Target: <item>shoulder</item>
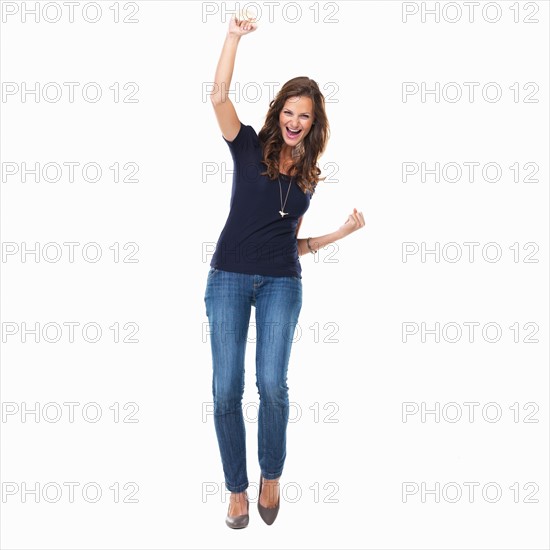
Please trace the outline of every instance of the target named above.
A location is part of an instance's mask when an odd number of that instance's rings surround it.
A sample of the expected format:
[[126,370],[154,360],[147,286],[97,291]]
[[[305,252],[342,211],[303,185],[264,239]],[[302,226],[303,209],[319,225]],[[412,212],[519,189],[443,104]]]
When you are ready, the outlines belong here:
[[259,142],[258,135],[254,128],[250,125],[245,124],[241,122],[241,125],[239,131],[236,136],[232,141],[228,141],[222,134],[222,137],[231,149],[242,149],[246,148],[250,146],[259,146]]

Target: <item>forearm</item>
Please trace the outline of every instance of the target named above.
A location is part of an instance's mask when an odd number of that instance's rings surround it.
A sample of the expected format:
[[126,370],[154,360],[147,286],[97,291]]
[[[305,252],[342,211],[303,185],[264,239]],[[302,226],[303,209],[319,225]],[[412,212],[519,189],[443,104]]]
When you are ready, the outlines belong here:
[[233,73],[237,49],[240,40],[240,36],[231,33],[227,33],[216,70],[214,82],[214,89],[210,95],[213,102],[224,102],[227,98]]
[[[338,230],[331,233],[322,236],[316,237],[311,237],[309,242],[312,249],[316,251],[338,240],[343,238],[344,235]],[[311,252],[307,244],[307,237],[302,239],[297,239],[298,253],[299,256],[306,254]]]

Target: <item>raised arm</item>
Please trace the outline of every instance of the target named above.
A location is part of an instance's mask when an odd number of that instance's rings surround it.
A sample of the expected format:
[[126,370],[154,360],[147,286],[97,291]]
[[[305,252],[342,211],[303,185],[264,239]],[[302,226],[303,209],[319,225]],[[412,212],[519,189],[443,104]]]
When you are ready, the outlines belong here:
[[238,20],[234,15],[230,22],[229,29],[226,36],[215,74],[214,85],[213,91],[210,95],[211,101],[214,108],[218,123],[223,136],[228,141],[233,141],[239,132],[241,124],[236,112],[233,104],[228,96],[228,91],[230,87],[234,66],[237,49],[241,37],[257,29],[257,25],[249,20]]

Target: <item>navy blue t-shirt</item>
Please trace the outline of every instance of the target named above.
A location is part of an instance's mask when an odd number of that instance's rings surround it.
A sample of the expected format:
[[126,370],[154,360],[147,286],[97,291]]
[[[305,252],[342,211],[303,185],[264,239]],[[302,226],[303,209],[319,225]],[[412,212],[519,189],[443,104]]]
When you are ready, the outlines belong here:
[[[241,123],[240,131],[231,143],[222,137],[229,147],[234,163],[234,170],[229,214],[209,266],[227,271],[270,276],[292,276],[301,278],[301,267],[298,253],[296,231],[298,220],[309,208],[311,193],[302,191],[293,177],[290,189],[291,177],[280,174],[281,188],[277,179],[272,180],[261,174],[266,168],[262,161],[263,157],[261,145],[256,131],[250,126]],[[281,190],[284,207],[283,211],[289,213],[283,217],[278,213],[281,208]],[[288,190],[288,199],[285,203]]]

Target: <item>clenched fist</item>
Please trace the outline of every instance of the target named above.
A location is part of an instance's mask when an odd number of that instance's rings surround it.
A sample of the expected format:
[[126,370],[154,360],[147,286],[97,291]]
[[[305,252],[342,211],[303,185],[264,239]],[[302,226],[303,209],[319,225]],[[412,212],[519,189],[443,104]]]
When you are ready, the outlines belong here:
[[365,225],[364,217],[362,212],[358,212],[356,208],[354,208],[353,213],[349,215],[345,223],[338,230],[341,234],[343,238]]
[[229,34],[233,34],[239,36],[243,36],[252,32],[257,29],[257,25],[252,19],[248,18],[237,19],[236,15],[233,15],[230,21],[229,30],[228,29]]

